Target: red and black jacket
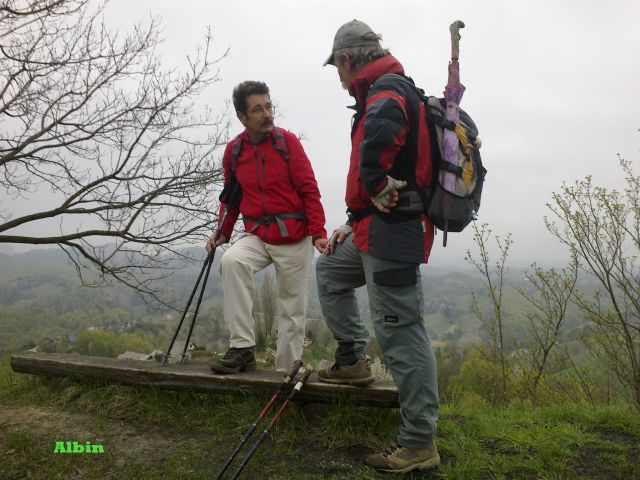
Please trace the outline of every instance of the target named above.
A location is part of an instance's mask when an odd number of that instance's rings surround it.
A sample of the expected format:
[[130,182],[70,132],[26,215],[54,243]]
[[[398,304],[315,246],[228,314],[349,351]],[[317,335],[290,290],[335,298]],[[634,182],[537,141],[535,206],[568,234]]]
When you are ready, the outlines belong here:
[[399,180],[406,180],[409,184],[401,193],[400,203],[410,196],[410,190],[416,193],[430,186],[433,182],[432,149],[431,137],[425,119],[424,106],[404,75],[403,66],[391,55],[381,58],[365,66],[359,76],[350,84],[349,92],[356,100],[354,119],[352,129],[352,147],[345,200],[351,213],[355,245],[361,251],[381,258],[414,263],[427,263],[433,242],[433,227],[427,216],[418,209],[414,210],[395,207],[388,215],[373,209],[371,199],[387,185],[387,175]]
[[[273,245],[296,243],[309,236],[314,240],[326,237],[324,212],[320,200],[320,194],[311,164],[298,138],[291,132],[278,128],[277,133],[281,134],[286,144],[286,156],[278,150],[275,137],[275,129],[260,142],[256,144],[251,142],[246,130],[227,145],[223,158],[224,184],[228,188],[233,172],[243,192],[239,206],[230,205],[223,225],[219,226],[221,233],[229,239],[238,216],[242,214],[245,225],[245,231],[255,234],[265,242]],[[233,146],[239,142],[241,147],[233,164]],[[221,206],[219,221],[223,218],[224,202]]]

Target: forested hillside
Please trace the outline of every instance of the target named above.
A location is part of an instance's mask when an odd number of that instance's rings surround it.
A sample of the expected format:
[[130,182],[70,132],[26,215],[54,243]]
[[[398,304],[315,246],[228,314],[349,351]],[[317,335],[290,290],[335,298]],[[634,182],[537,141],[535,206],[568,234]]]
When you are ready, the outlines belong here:
[[[192,264],[174,259],[175,268],[171,275],[156,284],[159,298],[177,309],[173,310],[157,303],[148,304],[135,292],[118,284],[99,288],[83,287],[75,269],[63,252],[55,249],[47,249],[18,254],[0,254],[0,323],[3,327],[0,336],[0,350],[9,350],[39,343],[44,337],[77,334],[89,327],[108,327],[116,329],[129,323],[144,324],[156,324],[170,315],[177,323],[202,265]],[[481,326],[470,310],[473,291],[481,301],[487,300],[487,291],[481,277],[471,270],[453,271],[423,266],[422,271],[426,322],[435,341],[454,341],[461,344],[476,343],[482,338]],[[524,270],[518,269],[507,273],[506,309],[513,314],[508,336],[513,337],[523,334],[524,322],[516,313],[526,307],[524,299],[513,289],[523,282]],[[222,296],[220,277],[217,271],[220,255],[217,255],[208,280],[197,325],[202,326],[221,313],[219,309]],[[316,291],[315,278],[311,278],[309,286],[310,296],[307,317],[311,320],[322,318]],[[575,310],[566,323],[565,336],[585,323]],[[363,316],[368,316],[368,301],[364,287],[358,292]],[[260,311],[261,284],[265,274],[256,277],[257,311]],[[266,274],[273,278],[274,272],[268,269]],[[191,254],[197,257],[197,248]],[[207,337],[205,329],[199,329]],[[200,253],[204,261],[204,252]]]
[[[500,404],[495,386],[503,383],[503,398],[529,398],[536,402],[570,396],[575,400],[587,398],[596,403],[622,395],[626,388],[600,368],[594,368],[595,357],[583,341],[588,324],[578,307],[567,301],[556,330],[543,322],[533,301],[541,295],[534,285],[536,269],[504,269],[501,289],[500,314],[496,315],[495,300],[486,278],[470,269],[452,272],[423,265],[422,273],[425,298],[425,318],[439,361],[441,396],[450,402],[473,393]],[[115,356],[128,350],[149,353],[155,349],[165,350],[177,325],[202,263],[189,264],[177,257],[166,260],[174,267],[170,275],[155,284],[158,299],[176,309],[158,303],[146,302],[135,292],[118,284],[99,288],[83,287],[75,269],[61,252],[53,249],[0,255],[0,350],[5,352],[35,348],[50,352],[75,352],[94,355]],[[217,268],[222,252],[218,252],[209,278],[192,339],[198,349],[212,353],[226,350],[228,337],[222,314],[222,295]],[[259,351],[275,350],[275,304],[273,300],[275,283],[273,271],[268,270],[256,278],[254,306]],[[309,283],[310,293],[307,330],[311,359],[330,358],[335,344],[322,318],[316,292],[315,277]],[[575,289],[587,295],[594,295],[595,283],[587,278],[577,280]],[[358,294],[362,315],[369,322],[366,289],[359,289]],[[373,337],[368,351],[374,357],[381,354]],[[204,251],[193,249],[191,256],[204,255]]]
[[[157,283],[158,296],[166,303],[175,306],[177,310],[171,310],[163,305],[146,303],[133,291],[118,284],[99,288],[83,287],[74,267],[69,263],[65,254],[54,248],[18,254],[0,254],[0,350],[4,351],[42,344],[45,339],[74,337],[90,327],[102,327],[115,331],[130,329],[134,326],[150,333],[159,331],[158,326],[169,327],[176,325],[202,265],[175,261],[177,267],[169,277]],[[472,291],[482,299],[487,296],[481,278],[470,270],[462,272],[423,267],[423,285],[425,296],[425,317],[434,341],[452,341],[462,345],[478,342],[482,336],[480,325],[470,310]],[[220,255],[218,255],[211,270],[196,327],[196,337],[201,337],[206,342],[214,342],[213,332],[223,329],[220,309],[222,294],[217,267]],[[308,317],[312,323],[322,318],[316,291],[315,278],[311,278],[309,287],[310,293]],[[507,298],[508,308],[514,311],[521,307],[523,301],[515,291],[510,289]],[[266,275],[259,275],[256,281],[256,311],[260,312],[261,285]],[[368,302],[365,289],[360,289],[359,296],[363,316],[368,316]],[[513,286],[522,278],[522,271],[510,273],[509,280]],[[516,324],[510,331],[511,336],[517,336],[522,323],[514,318]],[[580,320],[576,314],[569,326],[580,326]],[[265,272],[273,279],[273,271]]]
[[[102,328],[114,331],[130,330],[134,328],[152,331],[172,310],[163,305],[146,303],[143,298],[134,291],[119,284],[97,288],[85,287],[64,253],[55,249],[47,249],[12,255],[0,254],[0,351],[13,350],[19,348],[51,343],[64,344],[88,328]],[[166,304],[178,306],[186,300],[200,266],[182,262],[181,268],[177,268],[164,281],[157,283],[158,295]],[[213,302],[220,294],[217,275],[211,275],[205,295],[205,304]]]

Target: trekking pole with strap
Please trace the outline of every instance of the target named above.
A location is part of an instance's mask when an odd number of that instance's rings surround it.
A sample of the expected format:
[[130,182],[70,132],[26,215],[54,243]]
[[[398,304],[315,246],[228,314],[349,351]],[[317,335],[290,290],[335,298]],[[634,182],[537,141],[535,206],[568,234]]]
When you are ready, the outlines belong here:
[[303,364],[301,360],[296,360],[293,364],[292,368],[286,375],[277,392],[272,397],[263,409],[249,429],[245,434],[236,448],[227,460],[221,470],[215,478],[215,480],[220,480],[225,472],[247,441],[251,436],[258,426],[266,416],[268,412],[286,387],[296,375]]
[[[185,318],[206,268],[208,276],[215,252],[214,249],[207,257],[205,260],[194,287],[188,300],[185,308],[167,351],[163,355],[163,366],[166,365],[171,355],[172,350]],[[206,283],[206,277],[197,302],[198,306],[199,307],[203,294]],[[188,347],[188,338],[187,340],[182,355],[181,364],[184,363],[184,359],[186,355],[186,350]],[[190,338],[194,325],[197,312],[194,312],[189,335]]]
[[266,428],[262,433],[252,448],[234,474],[232,480],[237,479],[240,474],[258,448],[268,435],[271,430],[277,423],[282,414],[295,395],[300,391],[312,372],[313,368],[306,368],[289,395],[274,416]]
[[184,345],[183,351],[181,355],[181,364],[184,364],[189,346],[190,339],[192,335],[195,324],[195,322],[202,300],[213,261],[215,254],[215,249],[212,249],[211,253],[207,256],[206,263],[207,267],[203,282],[193,315],[189,330]]
[[[195,324],[196,317],[200,306],[216,250],[215,246],[208,255],[202,267],[193,290],[189,298],[179,323],[174,334],[168,349],[163,355],[163,366],[166,365],[171,355],[171,351],[174,345],[192,301],[202,278],[203,274],[206,268],[206,275],[203,283],[192,319],[187,338],[185,342],[181,360],[181,364],[184,364],[189,343]],[[228,208],[225,208],[219,227],[215,235],[216,240],[220,236],[222,227],[224,224],[227,216]],[[237,188],[233,188],[232,195],[237,191]]]

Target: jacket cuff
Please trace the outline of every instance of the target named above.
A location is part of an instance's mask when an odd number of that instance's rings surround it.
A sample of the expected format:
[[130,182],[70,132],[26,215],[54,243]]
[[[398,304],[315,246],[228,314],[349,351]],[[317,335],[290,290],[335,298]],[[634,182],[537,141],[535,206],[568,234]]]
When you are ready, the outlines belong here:
[[372,197],[376,196],[379,193],[387,186],[388,182],[388,181],[386,174],[378,184],[371,184],[365,185],[365,189],[369,194]]

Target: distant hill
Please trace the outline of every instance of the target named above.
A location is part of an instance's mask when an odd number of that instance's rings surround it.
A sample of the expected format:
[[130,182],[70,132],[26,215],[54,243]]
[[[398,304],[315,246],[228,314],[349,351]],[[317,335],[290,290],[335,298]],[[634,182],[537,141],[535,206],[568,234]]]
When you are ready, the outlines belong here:
[[[167,309],[148,305],[137,293],[120,284],[96,288],[83,287],[75,269],[64,252],[57,249],[38,249],[23,253],[15,253],[11,255],[0,253],[0,351],[18,348],[39,342],[45,337],[52,336],[58,338],[76,334],[89,327],[116,326],[120,324],[152,317],[162,318]],[[195,265],[180,261],[180,268],[173,269],[163,281],[155,283],[160,297],[164,302],[181,307],[186,301],[202,264]],[[221,295],[218,275],[211,275],[204,298],[210,301]],[[168,261],[178,264],[178,259],[168,259]]]
[[[0,350],[14,349],[40,340],[45,336],[73,335],[91,326],[116,325],[123,322],[160,319],[170,311],[163,307],[148,305],[133,291],[119,284],[96,288],[83,287],[75,269],[65,254],[58,249],[36,249],[23,253],[0,253]],[[489,312],[488,296],[481,278],[471,267],[452,269],[443,267],[423,266],[421,270],[424,290],[426,323],[433,341],[451,341],[460,344],[474,343],[482,338],[481,326],[469,309],[472,291]],[[202,265],[200,261],[190,264],[179,258],[167,257],[167,264],[172,266],[167,277],[155,284],[162,300],[177,307],[172,316],[178,318],[189,296]],[[525,320],[519,312],[527,307],[526,303],[513,287],[523,280],[525,269],[511,269],[505,279],[505,308],[508,322],[507,337],[520,336],[525,328]],[[218,265],[223,252],[217,252],[200,312],[206,312],[222,301],[222,293]],[[322,318],[314,276],[310,282],[308,319]],[[357,291],[362,317],[368,319],[369,314],[366,288]],[[200,247],[193,247],[183,252],[204,261],[205,251]],[[581,326],[582,320],[576,314],[568,323],[569,328]],[[261,283],[263,276],[259,276],[256,281]]]

